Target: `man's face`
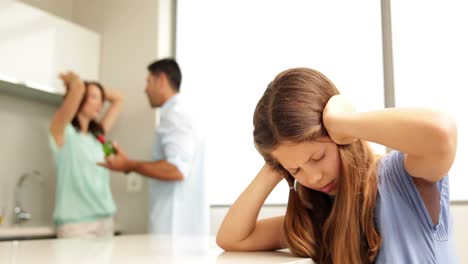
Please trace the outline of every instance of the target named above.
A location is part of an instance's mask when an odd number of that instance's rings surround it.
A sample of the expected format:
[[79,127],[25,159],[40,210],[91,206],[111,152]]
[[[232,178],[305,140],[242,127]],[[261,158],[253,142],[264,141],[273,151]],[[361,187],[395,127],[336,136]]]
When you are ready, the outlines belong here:
[[147,81],[146,85],[145,92],[146,93],[151,107],[160,107],[163,103],[162,88],[163,88],[161,84],[161,75],[156,76],[149,72],[147,76]]

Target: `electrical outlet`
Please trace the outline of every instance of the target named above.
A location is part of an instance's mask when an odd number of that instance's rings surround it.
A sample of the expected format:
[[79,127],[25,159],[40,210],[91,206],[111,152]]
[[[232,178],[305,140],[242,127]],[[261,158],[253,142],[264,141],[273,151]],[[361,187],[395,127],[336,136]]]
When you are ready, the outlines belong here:
[[127,192],[131,193],[140,192],[142,189],[142,185],[143,185],[141,176],[139,176],[135,174],[129,174],[128,176],[127,174],[126,184],[126,188]]

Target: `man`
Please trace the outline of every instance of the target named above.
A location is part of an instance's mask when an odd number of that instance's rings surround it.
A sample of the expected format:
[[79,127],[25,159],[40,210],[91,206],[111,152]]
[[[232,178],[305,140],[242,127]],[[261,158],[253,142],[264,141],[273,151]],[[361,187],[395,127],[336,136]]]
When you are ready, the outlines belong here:
[[115,171],[138,173],[149,178],[150,194],[150,231],[155,234],[172,235],[208,235],[208,214],[209,208],[205,198],[205,191],[203,149],[203,143],[194,126],[193,122],[182,105],[179,95],[181,80],[181,71],[176,61],[172,59],[163,59],[150,64],[148,68],[147,84],[145,91],[152,108],[160,108],[160,124],[155,134],[155,140],[153,148],[153,161],[138,161],[129,159],[125,153],[119,146],[115,145],[117,154],[107,158],[107,163],[101,165]]

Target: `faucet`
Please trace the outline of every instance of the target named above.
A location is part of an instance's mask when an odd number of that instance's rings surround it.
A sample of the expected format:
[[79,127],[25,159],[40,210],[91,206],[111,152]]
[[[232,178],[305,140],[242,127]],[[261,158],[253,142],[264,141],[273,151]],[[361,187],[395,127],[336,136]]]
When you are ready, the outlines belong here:
[[15,194],[15,205],[14,209],[15,217],[15,225],[19,225],[30,220],[32,216],[31,215],[31,214],[26,211],[22,208],[21,197],[21,188],[25,181],[28,177],[33,176],[38,177],[40,182],[44,181],[43,180],[43,179],[39,172],[35,170],[32,174],[30,173],[24,173],[19,179],[16,185]]

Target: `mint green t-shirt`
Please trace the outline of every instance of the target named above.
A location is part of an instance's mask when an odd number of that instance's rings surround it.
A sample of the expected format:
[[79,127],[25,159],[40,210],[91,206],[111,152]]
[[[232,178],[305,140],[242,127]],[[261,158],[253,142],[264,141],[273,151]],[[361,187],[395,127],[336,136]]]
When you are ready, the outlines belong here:
[[105,158],[101,145],[97,139],[90,133],[79,133],[70,123],[65,127],[64,139],[64,143],[62,147],[58,147],[52,135],[49,135],[50,145],[52,151],[56,169],[56,191],[54,215],[54,221],[56,225],[60,226],[66,223],[94,221],[112,216],[116,212],[116,207],[110,190],[109,181],[109,171],[106,169],[97,165],[96,162],[103,162]]

